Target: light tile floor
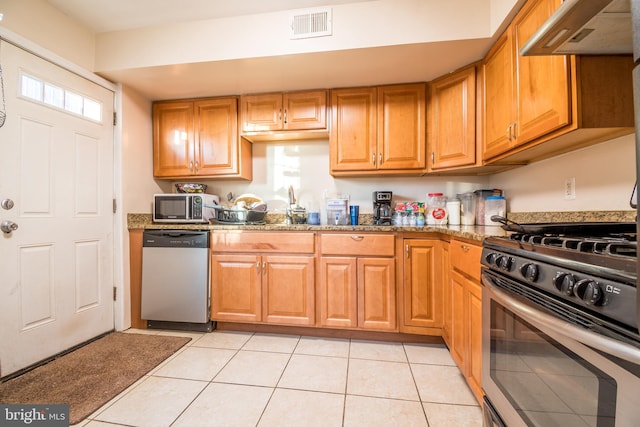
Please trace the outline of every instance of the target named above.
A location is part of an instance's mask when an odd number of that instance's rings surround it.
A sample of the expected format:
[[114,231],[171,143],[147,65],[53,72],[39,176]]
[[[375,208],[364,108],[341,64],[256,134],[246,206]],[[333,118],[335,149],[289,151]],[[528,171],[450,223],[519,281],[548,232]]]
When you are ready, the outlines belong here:
[[442,345],[389,343],[357,340],[320,338],[245,332],[217,331],[207,334],[149,330],[129,330],[129,332],[189,336],[193,339],[186,346],[79,424],[86,427],[109,426],[168,426],[177,427],[250,426],[269,427],[297,426],[378,426],[481,427],[481,410],[446,348]]

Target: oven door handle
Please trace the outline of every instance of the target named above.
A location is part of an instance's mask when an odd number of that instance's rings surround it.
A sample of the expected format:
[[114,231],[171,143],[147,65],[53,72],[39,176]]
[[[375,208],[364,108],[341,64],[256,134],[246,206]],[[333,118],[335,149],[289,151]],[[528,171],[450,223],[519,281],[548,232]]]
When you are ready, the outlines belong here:
[[531,323],[539,325],[562,335],[570,339],[575,340],[587,346],[603,352],[609,355],[622,359],[635,364],[640,365],[640,349],[624,343],[576,326],[544,312],[536,308],[532,305],[518,299],[514,298],[495,286],[492,282],[490,275],[482,273],[482,281],[485,286],[492,294],[492,298],[524,319]]

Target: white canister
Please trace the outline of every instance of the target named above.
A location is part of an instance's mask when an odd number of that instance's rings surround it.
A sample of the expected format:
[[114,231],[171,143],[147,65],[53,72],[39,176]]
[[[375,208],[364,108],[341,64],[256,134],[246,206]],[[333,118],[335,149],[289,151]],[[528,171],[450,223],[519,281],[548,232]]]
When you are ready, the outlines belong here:
[[458,198],[452,198],[447,200],[446,205],[448,216],[448,221],[450,225],[460,225],[461,218],[460,214],[461,202]]

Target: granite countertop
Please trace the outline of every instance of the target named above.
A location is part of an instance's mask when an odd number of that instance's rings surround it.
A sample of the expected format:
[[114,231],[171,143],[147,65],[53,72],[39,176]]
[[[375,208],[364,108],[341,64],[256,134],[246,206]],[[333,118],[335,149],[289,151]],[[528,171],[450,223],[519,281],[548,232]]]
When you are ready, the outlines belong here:
[[332,225],[284,224],[282,218],[274,217],[267,219],[267,223],[259,225],[251,224],[211,224],[207,223],[199,224],[191,224],[153,223],[151,214],[128,214],[128,229],[173,229],[196,230],[235,230],[258,231],[331,231],[354,232],[405,232],[438,233],[467,239],[480,241],[489,236],[503,236],[507,234],[500,226],[381,226],[373,224],[368,215],[361,215],[360,221],[361,225],[354,226],[350,225]]
[[[174,229],[197,230],[236,230],[259,231],[331,231],[354,232],[404,232],[437,233],[468,239],[480,241],[489,236],[503,236],[510,234],[498,226],[379,226],[373,224],[372,214],[361,214],[359,220],[361,224],[356,226],[346,225],[314,225],[302,224],[294,225],[284,224],[284,214],[267,214],[265,224],[260,225],[208,224],[187,224],[153,223],[151,214],[134,214],[127,215],[128,230],[139,229]],[[509,213],[507,218],[520,223],[547,223],[570,222],[636,222],[636,211],[594,211],[592,212],[545,212]]]

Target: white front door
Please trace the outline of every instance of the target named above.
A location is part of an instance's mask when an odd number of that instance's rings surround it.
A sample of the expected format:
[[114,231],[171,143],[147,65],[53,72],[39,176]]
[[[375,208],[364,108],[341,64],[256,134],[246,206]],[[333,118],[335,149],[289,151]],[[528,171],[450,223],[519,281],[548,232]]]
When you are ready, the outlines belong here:
[[[19,227],[11,233],[0,233],[0,378],[114,328],[113,277],[114,259],[112,198],[113,194],[113,92],[8,43],[0,40],[0,65],[2,69],[7,116],[4,126],[0,127],[0,200],[14,201],[0,208],[0,221],[11,221]],[[89,119],[84,115],[95,115],[101,109],[98,120]]]

